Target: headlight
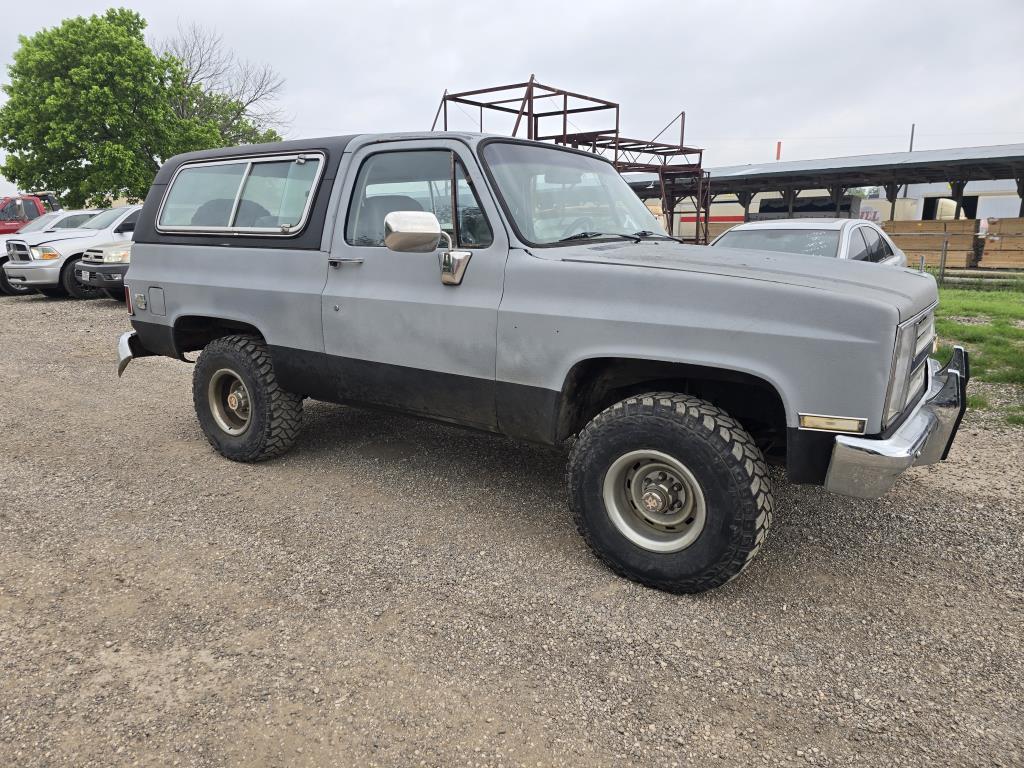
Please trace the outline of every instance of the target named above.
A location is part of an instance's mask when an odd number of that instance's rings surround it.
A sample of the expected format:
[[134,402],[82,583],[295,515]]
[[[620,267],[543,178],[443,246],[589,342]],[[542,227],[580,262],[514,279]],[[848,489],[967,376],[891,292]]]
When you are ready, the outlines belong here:
[[885,404],[883,427],[888,425],[903,412],[906,406],[927,384],[927,358],[932,349],[935,335],[933,313],[928,313],[906,323],[898,328],[895,345],[890,378]]
[[61,254],[56,250],[50,247],[44,246],[39,247],[32,247],[31,250],[32,258],[38,260],[52,260],[61,258]]
[[131,248],[123,248],[121,249],[114,249],[103,252],[103,263],[126,263],[130,261]]

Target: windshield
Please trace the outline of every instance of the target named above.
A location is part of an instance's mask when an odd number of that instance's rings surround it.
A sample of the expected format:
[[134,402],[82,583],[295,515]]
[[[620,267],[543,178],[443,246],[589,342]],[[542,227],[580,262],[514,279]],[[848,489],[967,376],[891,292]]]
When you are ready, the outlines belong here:
[[55,212],[49,212],[38,217],[31,222],[22,227],[18,232],[22,234],[40,231],[49,227],[59,218],[60,214]]
[[80,226],[84,228],[97,230],[106,229],[113,225],[129,209],[125,207],[110,209],[98,214]]
[[496,142],[485,145],[483,156],[495,180],[499,194],[519,234],[526,242],[536,245],[553,244],[579,234],[576,240],[607,235],[631,235],[641,233],[665,237],[665,233],[655,217],[609,162],[577,153],[531,145]]
[[735,229],[725,233],[715,242],[714,246],[748,249],[775,251],[807,255],[833,257],[837,257],[840,231],[836,230],[808,229],[776,229]]

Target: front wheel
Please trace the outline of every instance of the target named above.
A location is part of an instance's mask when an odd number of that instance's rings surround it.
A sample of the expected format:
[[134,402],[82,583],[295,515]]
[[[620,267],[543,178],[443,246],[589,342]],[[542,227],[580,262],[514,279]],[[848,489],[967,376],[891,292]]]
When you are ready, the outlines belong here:
[[204,348],[195,366],[193,378],[193,398],[198,420],[208,440],[215,449],[229,459],[244,462],[255,462],[275,457],[285,452],[294,444],[302,425],[302,398],[281,388],[277,382],[269,351],[262,338],[246,335],[232,335],[215,339]]
[[569,494],[577,526],[592,550],[616,572],[642,584],[673,592],[699,592],[725,584],[745,570],[764,542],[772,518],[773,498],[764,457],[747,432],[724,411],[699,398],[673,393],[651,393],[626,399],[601,412],[583,429],[570,454],[568,474]]
[[101,289],[82,283],[75,274],[75,267],[80,263],[80,258],[73,258],[68,260],[61,272],[61,286],[68,295],[76,299],[89,299],[97,297]]

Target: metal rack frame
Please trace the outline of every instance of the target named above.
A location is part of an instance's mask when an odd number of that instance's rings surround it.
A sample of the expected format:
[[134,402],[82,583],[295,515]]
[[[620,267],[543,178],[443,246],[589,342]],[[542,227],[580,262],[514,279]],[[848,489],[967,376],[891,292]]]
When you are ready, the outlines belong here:
[[[643,199],[659,198],[670,234],[674,229],[675,207],[686,197],[693,198],[696,211],[695,242],[706,243],[708,239],[708,216],[711,198],[708,174],[702,169],[703,149],[685,145],[685,112],[681,112],[651,140],[625,138],[620,132],[620,105],[611,101],[543,84],[531,75],[528,81],[452,93],[444,91],[430,130],[449,130],[449,105],[454,103],[479,110],[478,130],[484,132],[484,111],[491,111],[515,117],[511,135],[537,141],[545,141],[591,152],[609,158],[620,173],[652,173],[657,175],[656,195],[641,195]],[[606,121],[605,125],[594,130],[582,130],[572,124],[570,116],[585,114]],[[658,141],[677,121],[679,126],[679,142]]]

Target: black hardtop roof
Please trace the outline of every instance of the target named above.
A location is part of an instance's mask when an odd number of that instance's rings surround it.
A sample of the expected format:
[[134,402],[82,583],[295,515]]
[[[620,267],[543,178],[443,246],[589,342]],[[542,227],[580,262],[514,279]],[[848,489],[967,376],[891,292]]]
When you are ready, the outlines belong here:
[[175,171],[184,163],[205,160],[213,160],[255,155],[286,154],[307,151],[323,150],[332,155],[340,155],[346,147],[357,135],[340,136],[289,140],[278,142],[227,147],[196,151],[175,155],[164,163],[154,180],[154,184],[167,184]]
[[156,185],[167,184],[180,166],[188,162],[223,159],[260,155],[287,154],[299,152],[321,150],[326,151],[333,161],[328,164],[328,176],[332,175],[337,166],[338,159],[352,141],[359,138],[382,142],[397,140],[457,138],[468,143],[475,143],[483,140],[532,145],[582,154],[610,162],[608,159],[585,150],[557,145],[547,142],[541,142],[493,134],[450,131],[419,131],[415,132],[390,132],[354,134],[339,136],[300,139],[252,145],[243,145],[196,151],[173,156],[163,164],[154,181]]

